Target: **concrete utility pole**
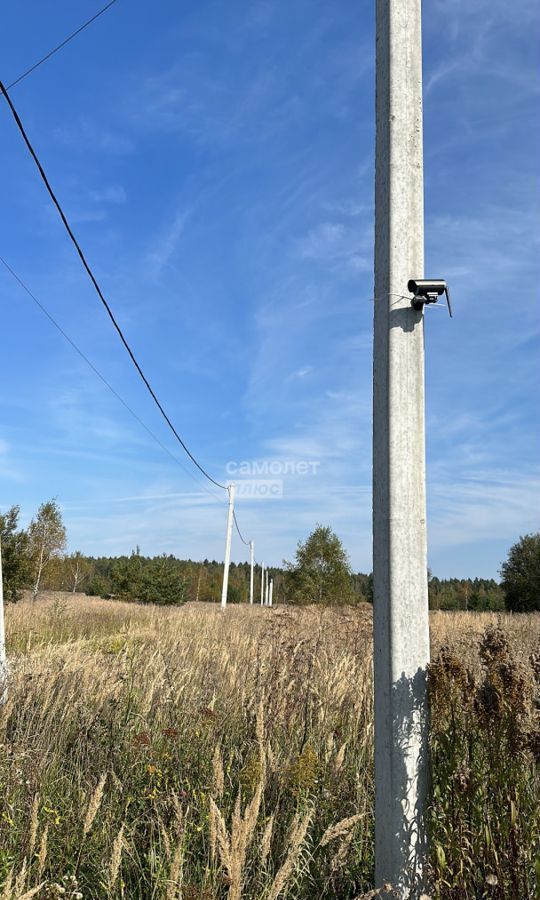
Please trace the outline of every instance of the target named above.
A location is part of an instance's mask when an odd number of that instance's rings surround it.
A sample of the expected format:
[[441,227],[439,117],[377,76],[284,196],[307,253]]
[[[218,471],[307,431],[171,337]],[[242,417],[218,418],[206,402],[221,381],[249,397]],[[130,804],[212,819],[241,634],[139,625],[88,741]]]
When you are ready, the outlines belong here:
[[268,606],[269,590],[269,575],[268,570],[267,568],[265,575],[265,606]]
[[262,562],[261,569],[261,588],[260,605],[263,605],[264,601],[264,584],[265,566],[264,562]]
[[7,665],[5,641],[4,607],[3,590],[2,558],[1,545],[0,545],[0,702],[4,702],[7,698],[7,689],[5,684],[5,680],[7,676]]
[[223,610],[227,604],[227,598],[229,571],[230,563],[232,533],[234,506],[235,484],[231,483],[228,487],[229,499],[226,536],[226,541],[223,578],[221,605]]
[[271,608],[272,607],[273,603],[273,579],[270,580],[269,589],[269,593],[268,604]]
[[254,541],[250,539],[250,601],[249,599],[250,605],[253,605],[254,599]]
[[427,791],[427,713],[426,668],[429,658],[425,490],[423,309],[413,310],[407,288],[409,278],[423,278],[423,190],[421,0],[376,0],[376,117],[374,353],[373,518],[375,733],[375,863],[376,887],[390,881],[399,898],[416,898],[422,893],[426,852],[424,815]]

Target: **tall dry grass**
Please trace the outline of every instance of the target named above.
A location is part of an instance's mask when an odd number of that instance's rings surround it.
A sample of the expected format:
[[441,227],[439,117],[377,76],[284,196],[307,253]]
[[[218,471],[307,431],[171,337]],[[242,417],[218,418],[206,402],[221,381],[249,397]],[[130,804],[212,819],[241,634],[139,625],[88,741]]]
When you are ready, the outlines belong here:
[[[7,608],[7,625],[10,677],[8,701],[0,711],[0,897],[132,898],[174,900],[313,898],[355,898],[372,889],[373,845],[371,614],[370,608],[340,610],[230,607],[227,612],[201,605],[165,609],[62,595]],[[450,642],[481,684],[481,637],[492,616],[438,613],[432,619],[434,654]],[[523,668],[538,638],[538,620],[533,617],[498,617]],[[444,872],[433,857],[434,893],[459,897],[453,850]],[[445,843],[439,823],[457,822],[442,805],[433,809],[434,847]],[[448,729],[442,707],[437,720],[435,756]],[[440,790],[456,773],[441,767]],[[538,798],[538,783],[531,779],[530,796]],[[530,758],[520,768],[531,778]],[[452,677],[444,670],[439,684]]]

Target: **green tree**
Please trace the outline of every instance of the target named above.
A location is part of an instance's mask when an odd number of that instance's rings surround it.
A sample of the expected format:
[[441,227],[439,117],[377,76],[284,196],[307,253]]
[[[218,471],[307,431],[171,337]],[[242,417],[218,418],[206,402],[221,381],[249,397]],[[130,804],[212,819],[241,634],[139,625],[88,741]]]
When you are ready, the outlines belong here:
[[66,530],[62,520],[61,511],[56,499],[40,504],[36,517],[32,520],[28,529],[28,550],[32,565],[33,575],[32,579],[33,585],[32,589],[33,599],[35,600],[39,590],[42,577],[48,566],[63,553],[66,543]]
[[139,546],[132,552],[130,557],[120,557],[114,561],[111,570],[111,592],[116,598],[129,600],[138,599],[141,593],[142,575],[144,561],[140,553]]
[[352,573],[352,581],[357,603],[373,603],[373,578],[372,573],[368,574],[362,573]]
[[502,581],[501,586],[505,595],[505,600],[507,608],[513,611],[531,611],[540,610],[540,532],[523,536],[510,548],[507,559],[502,565],[501,570]]
[[355,597],[348,556],[339,538],[330,528],[318,525],[305,542],[298,542],[295,563],[285,563],[287,570],[287,595],[290,602],[296,604],[320,603],[330,605],[352,603]]
[[162,605],[167,604],[183,604],[187,599],[188,580],[183,574],[177,560],[172,557],[162,555],[149,560],[143,568],[140,582],[139,599],[143,602],[150,602]]
[[[111,569],[111,592],[118,599],[160,604],[183,604],[188,598],[188,589],[189,581],[187,573],[189,569],[184,562],[165,554],[153,558],[143,557],[137,547],[129,557],[121,557],[113,561]],[[98,570],[89,587],[94,591],[94,582],[101,576]]]
[[19,506],[13,506],[0,516],[0,538],[2,558],[2,566],[4,593],[5,599],[10,602],[15,602],[20,599],[22,589],[28,585],[31,575],[28,553],[28,534],[23,530],[18,528],[18,521],[20,510]]

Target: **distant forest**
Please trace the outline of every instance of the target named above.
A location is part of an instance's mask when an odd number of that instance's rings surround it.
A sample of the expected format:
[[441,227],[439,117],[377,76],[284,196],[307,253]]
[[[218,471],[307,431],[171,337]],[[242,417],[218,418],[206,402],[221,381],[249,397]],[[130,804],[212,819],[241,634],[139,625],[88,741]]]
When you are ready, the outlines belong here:
[[[93,557],[74,554],[56,560],[45,575],[41,586],[42,590],[80,591],[95,596],[169,604],[181,604],[188,601],[219,602],[221,595],[223,563],[206,559],[202,561],[182,560],[172,555],[144,556],[136,548],[130,556],[110,557]],[[494,579],[442,579],[431,577],[429,583],[429,601],[431,609],[454,610],[503,610],[505,606],[503,591]],[[250,566],[248,562],[230,565],[228,596],[228,603],[249,603]],[[274,580],[274,603],[294,602],[290,596],[288,571],[282,567],[268,567],[269,577]],[[351,573],[352,603],[372,602],[372,575],[364,573]],[[260,602],[261,579],[260,566],[255,569],[254,586],[255,603]],[[339,596],[325,599],[330,604],[340,603]]]
[[[34,599],[42,590],[59,590],[85,593],[101,597],[162,604],[182,604],[186,602],[219,602],[221,595],[223,563],[206,559],[202,561],[183,560],[171,555],[143,556],[137,547],[130,555],[115,557],[95,557],[66,552],[67,535],[58,503],[52,500],[42,504],[27,529],[18,528],[19,508],[15,506],[0,515],[0,537],[2,549],[4,596],[7,601],[16,601],[24,590],[31,590]],[[305,543],[298,543],[295,562],[269,568],[269,577],[273,579],[273,597],[275,604],[319,602],[328,605],[372,603],[372,574],[352,572],[340,539],[329,528],[318,525]],[[441,579],[428,573],[430,608],[444,610],[501,610],[505,608],[505,591],[494,579]],[[249,603],[250,565],[246,562],[230,565],[228,603]],[[519,582],[517,600],[509,606],[514,609],[537,608],[537,590],[534,586],[532,597],[528,597],[525,586]],[[254,581],[254,602],[260,602],[261,573],[257,566]],[[523,540],[533,541],[533,552],[526,546],[527,558],[538,556],[538,535]],[[527,595],[526,605],[517,601]],[[517,544],[513,551],[522,552]]]

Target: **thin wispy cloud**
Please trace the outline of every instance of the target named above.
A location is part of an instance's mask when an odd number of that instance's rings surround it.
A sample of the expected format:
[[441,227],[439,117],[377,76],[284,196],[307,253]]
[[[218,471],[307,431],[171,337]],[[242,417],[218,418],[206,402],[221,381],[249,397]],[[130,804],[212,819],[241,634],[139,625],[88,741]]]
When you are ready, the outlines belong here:
[[431,495],[431,537],[434,547],[450,547],[504,538],[509,535],[518,536],[538,529],[538,515],[531,505],[531,495],[538,497],[540,493],[540,470],[535,473],[507,473],[502,479],[495,470],[471,481],[452,481],[446,484],[435,482],[430,485]]
[[118,131],[108,128],[99,122],[86,116],[79,116],[75,122],[58,126],[54,131],[54,135],[57,141],[73,150],[79,151],[86,154],[100,152],[106,154],[123,156],[134,152],[135,146],[131,138]]
[[181,210],[177,212],[172,222],[155,242],[153,247],[148,251],[146,259],[148,266],[153,277],[159,277],[163,269],[169,262],[171,258],[178,249],[178,244],[189,220],[191,214],[191,210]]

